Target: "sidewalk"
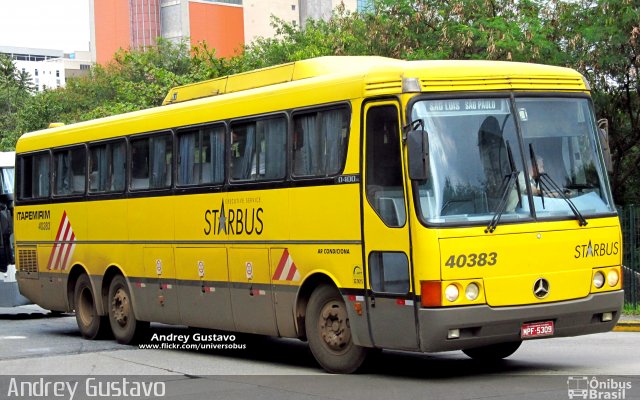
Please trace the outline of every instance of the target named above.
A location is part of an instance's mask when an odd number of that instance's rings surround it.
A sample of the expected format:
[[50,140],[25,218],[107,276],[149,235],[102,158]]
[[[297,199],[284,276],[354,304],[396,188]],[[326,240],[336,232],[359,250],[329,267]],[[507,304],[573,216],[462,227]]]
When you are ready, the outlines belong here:
[[622,314],[616,326],[613,330],[619,332],[640,332],[640,315]]

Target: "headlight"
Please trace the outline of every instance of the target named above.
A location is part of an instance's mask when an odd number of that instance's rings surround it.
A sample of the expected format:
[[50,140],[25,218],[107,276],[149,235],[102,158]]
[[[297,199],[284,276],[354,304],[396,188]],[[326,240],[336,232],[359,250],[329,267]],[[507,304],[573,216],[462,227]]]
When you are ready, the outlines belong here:
[[602,272],[598,271],[599,272],[596,272],[593,278],[593,283],[596,288],[598,288],[598,289],[603,287],[605,280],[604,274]]
[[459,291],[456,285],[452,284],[445,289],[445,297],[448,301],[453,302],[457,300],[459,296]]
[[614,269],[612,270],[610,270],[607,274],[607,281],[609,285],[609,286],[613,287],[617,285],[619,281],[619,276],[618,272]]
[[479,288],[477,284],[475,283],[471,283],[466,287],[465,294],[467,299],[471,301],[473,301],[477,299],[479,294]]

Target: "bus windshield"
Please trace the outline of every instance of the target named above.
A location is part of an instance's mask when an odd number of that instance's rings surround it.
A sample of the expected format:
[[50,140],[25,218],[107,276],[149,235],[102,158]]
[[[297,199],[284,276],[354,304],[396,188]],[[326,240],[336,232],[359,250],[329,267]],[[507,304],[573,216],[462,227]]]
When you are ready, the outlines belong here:
[[[596,124],[590,104],[586,98],[550,97],[523,97],[514,99],[493,97],[417,101],[412,108],[412,121],[422,120],[429,136],[430,178],[418,183],[420,216],[425,223],[485,223],[500,211],[502,221],[537,218],[555,218],[574,217],[573,207],[584,216],[613,212],[612,202],[598,150]],[[528,195],[532,193],[533,205]]]

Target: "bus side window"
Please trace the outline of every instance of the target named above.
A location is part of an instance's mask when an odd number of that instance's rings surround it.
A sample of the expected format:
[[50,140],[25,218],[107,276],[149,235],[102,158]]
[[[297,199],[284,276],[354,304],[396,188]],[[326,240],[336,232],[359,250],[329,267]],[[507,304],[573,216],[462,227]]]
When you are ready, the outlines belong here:
[[85,150],[84,146],[74,148],[61,150],[54,152],[54,195],[63,195],[83,194],[85,191],[85,173],[86,169]]
[[177,185],[182,186],[200,184],[221,184],[224,180],[224,162],[225,128],[223,125],[216,125],[181,131],[177,136],[178,144],[178,169],[177,174],[178,180]]
[[131,190],[141,190],[149,188],[149,138],[131,140]]
[[50,158],[48,153],[43,153],[39,154],[25,156],[21,158],[21,172],[20,172],[22,183],[19,195],[21,199],[32,199],[48,197],[50,192],[50,185],[49,181],[50,171]]
[[199,144],[200,140],[199,129],[195,129],[181,133],[177,136],[178,144],[178,185],[188,185],[197,184],[200,167],[200,163]]
[[287,126],[286,119],[282,117],[260,119],[254,122],[232,125],[231,162],[231,179],[238,181],[252,181],[281,179],[285,177],[286,161],[286,138]]
[[371,252],[369,256],[369,272],[371,289],[375,292],[380,293],[386,293],[405,294],[409,292],[410,287],[408,259],[404,253],[396,252]]
[[157,189],[167,188],[171,186],[172,170],[172,136],[169,134],[158,134],[153,136],[131,140],[131,190]]
[[346,153],[346,149],[348,129],[348,110],[342,109],[328,110],[294,115],[293,150],[293,175],[298,176],[329,176],[337,174],[341,171]]
[[125,143],[121,140],[120,142],[95,145],[90,147],[89,168],[89,192],[93,193],[108,192],[123,192],[125,183],[126,150]]

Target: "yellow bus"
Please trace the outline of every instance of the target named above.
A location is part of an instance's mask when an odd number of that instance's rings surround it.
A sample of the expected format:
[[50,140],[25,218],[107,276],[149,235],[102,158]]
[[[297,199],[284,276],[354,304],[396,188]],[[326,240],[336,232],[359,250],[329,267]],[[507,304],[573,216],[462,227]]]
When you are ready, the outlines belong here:
[[611,331],[624,304],[621,286],[621,233],[603,161],[604,155],[586,80],[571,69],[521,63],[478,61],[406,61],[377,57],[321,57],[172,89],[160,107],[22,135],[17,144],[15,234],[20,291],[35,303],[52,310],[74,311],[81,334],[90,340],[109,330],[120,343],[134,343],[150,322],[305,339],[318,363],[329,372],[347,373],[358,369],[372,348],[432,352],[461,349],[472,358],[495,359],[510,356],[524,340]]

